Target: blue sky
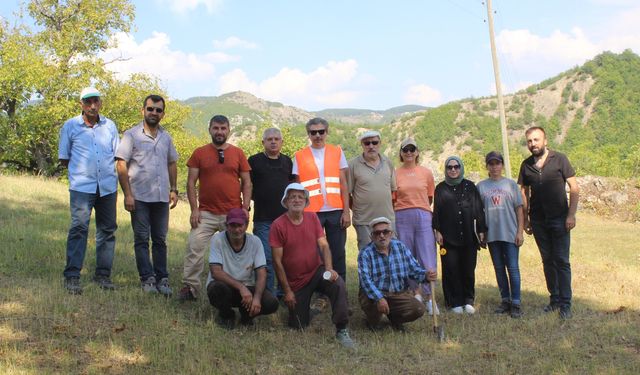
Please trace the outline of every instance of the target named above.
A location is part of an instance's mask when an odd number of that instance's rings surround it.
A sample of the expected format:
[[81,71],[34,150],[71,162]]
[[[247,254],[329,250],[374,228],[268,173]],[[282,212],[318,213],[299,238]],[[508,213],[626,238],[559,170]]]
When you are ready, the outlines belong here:
[[[495,91],[487,24],[486,5],[480,0],[321,1],[148,0],[136,2],[136,30],[130,34],[117,35],[118,46],[103,53],[106,61],[122,55],[126,60],[112,63],[108,66],[121,77],[140,71],[156,75],[173,98],[183,99],[196,96],[211,96],[237,90],[249,91],[259,97],[310,110],[340,107],[382,109],[405,104],[439,105],[455,99],[493,95]],[[503,86],[506,92],[512,92],[555,75],[587,60],[605,50],[619,52],[628,48],[640,53],[640,1],[634,0],[493,0],[494,16]],[[3,0],[0,5],[0,16],[10,19],[20,0]]]

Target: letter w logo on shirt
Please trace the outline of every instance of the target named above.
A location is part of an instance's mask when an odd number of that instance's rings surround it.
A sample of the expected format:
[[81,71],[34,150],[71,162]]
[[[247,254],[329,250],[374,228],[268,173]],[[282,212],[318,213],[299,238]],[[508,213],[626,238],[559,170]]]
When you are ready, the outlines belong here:
[[492,200],[494,205],[497,206],[499,206],[500,205],[501,197],[500,195],[495,195],[491,197],[491,201]]

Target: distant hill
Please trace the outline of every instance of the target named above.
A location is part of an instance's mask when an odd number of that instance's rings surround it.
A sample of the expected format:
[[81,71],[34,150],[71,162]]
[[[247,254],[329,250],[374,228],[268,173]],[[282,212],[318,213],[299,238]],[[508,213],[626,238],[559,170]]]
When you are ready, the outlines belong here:
[[[586,63],[513,94],[504,96],[513,175],[517,175],[517,169],[522,159],[528,155],[524,139],[524,131],[531,126],[541,126],[546,129],[550,147],[567,154],[580,176],[590,174],[605,176],[632,177],[640,176],[640,57],[631,51],[627,50],[619,54],[604,52]],[[234,141],[252,139],[265,124],[291,126],[289,136],[305,138],[304,127],[298,126],[315,116],[325,117],[332,125],[329,142],[341,145],[349,158],[361,152],[357,139],[358,134],[368,129],[378,129],[383,135],[383,151],[397,162],[397,152],[400,142],[407,136],[415,137],[422,151],[421,162],[431,167],[437,174],[441,172],[441,164],[446,157],[453,154],[462,155],[468,171],[484,171],[482,155],[491,150],[501,150],[501,137],[496,97],[470,98],[451,102],[435,108],[416,106],[401,106],[382,111],[363,109],[330,109],[314,112],[263,100],[245,92],[235,92],[215,97],[196,97],[184,102],[193,109],[193,115],[186,126],[198,135],[206,130],[207,122],[213,113],[224,113],[231,118],[234,129]]]

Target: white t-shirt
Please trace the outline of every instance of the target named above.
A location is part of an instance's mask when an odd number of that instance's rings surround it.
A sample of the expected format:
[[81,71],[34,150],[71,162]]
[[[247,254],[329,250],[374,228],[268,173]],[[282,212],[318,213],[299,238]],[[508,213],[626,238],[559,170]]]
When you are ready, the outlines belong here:
[[[267,266],[262,243],[258,237],[249,233],[246,234],[245,244],[239,252],[236,252],[231,246],[226,236],[226,231],[216,233],[212,238],[210,250],[209,264],[217,264],[221,265],[223,270],[233,278],[246,286],[254,286],[256,279],[255,270]],[[210,271],[207,280],[207,287],[213,279]]]
[[[318,149],[311,147],[310,146],[312,154],[314,158],[314,161],[319,173],[319,177],[323,199],[324,205],[320,208],[319,212],[334,211],[340,209],[332,206],[329,204],[326,195],[324,169],[325,147]],[[340,170],[348,168],[348,163],[344,154],[344,153],[340,147],[340,163],[339,168]],[[293,160],[292,174],[299,175],[296,157],[295,156],[291,159]]]

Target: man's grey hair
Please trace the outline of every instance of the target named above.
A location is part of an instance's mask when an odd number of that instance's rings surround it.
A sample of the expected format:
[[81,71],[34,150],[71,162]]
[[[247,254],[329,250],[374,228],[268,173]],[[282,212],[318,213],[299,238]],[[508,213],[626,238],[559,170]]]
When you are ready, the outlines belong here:
[[272,127],[264,130],[262,137],[262,140],[266,140],[268,136],[273,134],[277,135],[281,138],[282,138],[282,134],[279,128]]
[[313,125],[324,125],[325,129],[328,133],[329,125],[329,124],[325,119],[318,117],[317,117],[308,121],[305,126],[307,132],[309,132],[310,127]]

